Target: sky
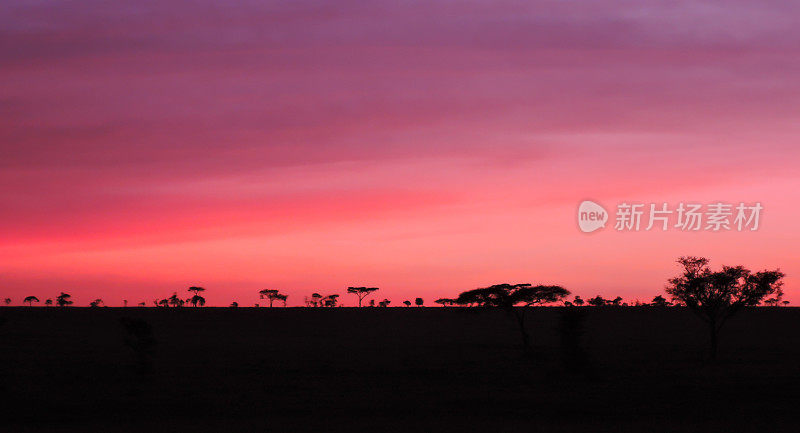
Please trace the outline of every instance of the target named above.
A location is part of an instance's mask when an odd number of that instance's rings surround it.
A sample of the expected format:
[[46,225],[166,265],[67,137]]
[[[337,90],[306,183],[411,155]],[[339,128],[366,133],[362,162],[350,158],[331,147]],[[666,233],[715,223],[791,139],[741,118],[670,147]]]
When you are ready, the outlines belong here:
[[[72,294],[78,306],[100,297],[110,304],[149,302],[200,284],[210,305],[256,304],[258,289],[273,288],[289,294],[288,305],[301,305],[312,292],[341,294],[344,305],[356,304],[346,286],[380,286],[376,300],[434,299],[497,283],[561,284],[577,295],[651,300],[678,271],[675,261],[681,255],[709,256],[712,265],[741,264],[754,269],[783,269],[787,300],[800,303],[800,236],[797,219],[800,214],[800,4],[781,1],[345,1],[33,1],[5,0],[0,11],[0,297],[55,297],[61,290]],[[584,234],[577,227],[577,206],[588,198],[612,211],[619,203],[760,202],[763,207],[758,231],[617,231],[612,220],[603,230]]]

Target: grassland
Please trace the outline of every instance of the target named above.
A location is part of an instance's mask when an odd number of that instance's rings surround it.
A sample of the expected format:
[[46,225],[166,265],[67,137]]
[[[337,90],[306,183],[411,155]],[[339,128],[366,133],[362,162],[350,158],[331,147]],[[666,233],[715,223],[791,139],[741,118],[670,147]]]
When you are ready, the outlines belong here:
[[[702,323],[691,312],[678,308],[581,308],[586,314],[580,348],[582,355],[578,368],[565,363],[566,343],[558,329],[563,308],[540,308],[528,310],[529,326],[536,348],[536,361],[523,357],[514,323],[502,312],[459,308],[257,308],[37,308],[0,308],[5,324],[0,327],[0,390],[7,397],[1,406],[3,431],[69,432],[110,431],[232,432],[245,431],[309,432],[366,431],[633,431],[796,431],[800,421],[800,310],[792,308],[757,308],[744,311],[723,329],[719,363],[705,362],[706,334]],[[138,374],[119,319],[123,317],[142,318],[152,325],[157,344],[150,374]]]

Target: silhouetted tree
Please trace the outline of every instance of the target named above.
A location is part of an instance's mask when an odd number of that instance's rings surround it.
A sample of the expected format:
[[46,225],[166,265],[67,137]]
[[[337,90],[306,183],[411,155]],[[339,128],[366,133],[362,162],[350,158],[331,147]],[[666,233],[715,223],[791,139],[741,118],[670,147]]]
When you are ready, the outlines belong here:
[[38,303],[40,302],[38,298],[35,296],[26,296],[23,301],[24,303],[28,303],[29,307],[32,306],[33,301],[34,302]]
[[103,304],[103,300],[98,298],[90,302],[90,307],[91,307],[95,308],[100,306],[100,304]]
[[146,303],[145,302],[142,302],[138,303],[138,306],[141,307],[145,307],[146,305]]
[[420,307],[424,305],[424,301],[423,298],[417,297],[415,300],[415,305],[418,307]]
[[318,307],[322,305],[322,295],[318,293],[313,293],[310,298],[306,297],[305,299],[305,303],[307,307]]
[[196,294],[191,298],[191,302],[194,307],[200,306],[201,307],[205,305],[205,298],[201,296]]
[[603,297],[599,295],[590,299],[586,302],[590,305],[598,307],[599,306],[603,306],[607,305],[608,301],[603,298]]
[[708,258],[687,256],[679,258],[678,262],[683,268],[682,275],[669,280],[666,290],[673,299],[678,300],[692,310],[708,325],[710,340],[710,356],[712,360],[716,359],[719,332],[727,320],[745,307],[758,305],[762,300],[780,290],[784,275],[780,270],[752,272],[742,266],[723,266],[721,271],[712,271],[708,266]]
[[59,307],[63,307],[74,304],[73,303],[71,299],[71,295],[67,294],[68,293],[61,292],[59,296],[56,299],[56,303]]
[[663,296],[659,295],[656,295],[651,302],[651,306],[662,308],[667,307],[671,305],[671,302],[667,301]]
[[366,287],[348,287],[347,293],[354,294],[358,297],[358,306],[361,307],[362,305],[362,301],[366,296],[380,289],[375,287],[370,288]]
[[335,307],[338,305],[338,301],[339,295],[337,294],[332,294],[324,297],[320,300],[321,305],[325,307]]
[[280,294],[278,290],[274,289],[266,289],[259,291],[260,300],[265,298],[269,300],[269,307],[273,307],[274,301],[279,300],[284,301],[284,307],[287,296]]
[[782,300],[784,294],[781,288],[778,288],[775,292],[772,297],[764,299],[763,302],[764,305],[774,307],[779,305]]
[[581,297],[576,295],[572,301],[575,306],[582,306],[584,305],[584,301]]
[[199,294],[207,290],[205,288],[196,286],[193,286],[187,289],[187,290],[191,292],[194,296],[198,296]]
[[610,301],[610,304],[614,306],[621,306],[622,304],[623,298],[618,296],[619,297],[617,297]]
[[157,307],[158,306],[165,307],[169,307],[170,304],[168,299],[163,299],[156,302]]
[[369,303],[370,308],[371,307],[375,307],[375,300],[373,299],[371,299]]
[[128,300],[123,300],[123,307],[127,307],[128,305]]
[[436,300],[433,302],[442,306],[452,306],[456,304],[456,300],[455,299],[445,298],[440,298]]
[[388,307],[391,301],[387,299],[383,299],[385,300],[379,302],[379,306],[382,307]]
[[5,298],[4,301],[5,305],[7,306],[11,304],[12,300],[11,298]]
[[46,299],[45,304],[47,306],[52,306],[53,304],[53,300],[51,299]]
[[274,289],[264,289],[259,291],[259,299],[268,299],[269,301],[269,305],[271,308],[274,300],[275,299],[271,299],[270,296],[278,293],[278,290]]
[[787,306],[791,303],[789,302],[791,301],[785,300],[781,302],[783,304],[781,305]]
[[238,302],[235,301],[230,304],[231,309],[232,308],[237,308],[239,306]]
[[151,358],[155,351],[156,341],[153,335],[152,328],[149,323],[141,319],[122,317],[120,322],[126,334],[124,340],[125,345],[131,349],[136,363],[136,371],[142,374],[152,372],[152,365]]
[[408,307],[410,307],[412,303],[408,300],[406,300],[402,303]]
[[168,305],[174,307],[180,307],[184,305],[185,301],[182,299],[178,297],[177,292],[175,292],[166,300],[168,301]]
[[533,285],[525,283],[526,284],[500,284],[462,292],[455,301],[461,305],[476,305],[480,307],[494,307],[503,309],[515,318],[520,332],[525,353],[531,354],[530,338],[525,325],[525,316],[526,308],[514,308],[518,306],[526,307],[562,301],[570,292],[560,286]]

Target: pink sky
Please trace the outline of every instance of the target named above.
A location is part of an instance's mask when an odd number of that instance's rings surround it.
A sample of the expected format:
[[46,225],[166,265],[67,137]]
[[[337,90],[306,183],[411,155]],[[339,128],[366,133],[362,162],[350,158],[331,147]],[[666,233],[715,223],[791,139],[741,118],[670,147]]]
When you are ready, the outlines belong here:
[[[259,289],[276,288],[288,293],[291,306],[313,292],[342,294],[346,306],[356,302],[343,292],[348,285],[377,286],[395,304],[419,296],[428,300],[499,282],[555,283],[580,295],[651,299],[677,270],[674,259],[686,254],[710,256],[713,264],[742,264],[755,269],[780,267],[786,274],[786,299],[799,302],[800,242],[797,219],[800,214],[800,31],[796,21],[800,7],[783,2],[659,2],[655,1],[513,2],[248,2],[235,6],[223,1],[28,2],[9,0],[0,9],[0,297],[52,297],[66,290],[82,305],[99,296],[111,305],[150,300],[202,284],[212,305],[254,304]],[[576,228],[576,206],[587,197],[612,207],[621,202],[761,202],[765,207],[758,232],[696,233],[619,233],[610,228],[587,236]]]

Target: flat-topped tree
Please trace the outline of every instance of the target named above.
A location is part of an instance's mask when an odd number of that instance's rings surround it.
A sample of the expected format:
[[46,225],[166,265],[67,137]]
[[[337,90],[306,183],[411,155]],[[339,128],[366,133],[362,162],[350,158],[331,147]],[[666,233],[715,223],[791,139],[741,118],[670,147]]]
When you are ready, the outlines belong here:
[[283,301],[284,307],[286,306],[286,300],[288,299],[288,295],[280,294],[279,290],[273,289],[265,289],[260,291],[259,290],[259,295],[260,299],[265,299],[265,298],[269,300],[269,307],[273,306],[274,301],[278,300],[279,301]]
[[515,317],[522,339],[523,347],[527,354],[531,353],[530,339],[525,324],[525,316],[526,308],[514,308],[546,304],[561,301],[569,295],[569,291],[560,286],[549,285],[513,284],[506,283],[462,292],[455,301],[456,304],[471,306],[475,305],[481,307],[500,308]]
[[269,301],[269,306],[272,307],[275,299],[275,296],[278,295],[279,291],[275,289],[264,289],[259,291],[259,298],[262,299],[268,299]]
[[380,289],[376,287],[369,288],[371,287],[348,287],[347,293],[354,294],[358,297],[358,306],[361,307],[362,305],[362,300],[369,295],[376,291]]
[[452,306],[456,304],[456,300],[455,299],[445,298],[439,298],[434,301],[434,303],[439,304],[442,306]]
[[35,296],[26,296],[23,301],[24,303],[28,303],[29,307],[30,305],[31,307],[33,302],[39,303],[41,301]]
[[205,298],[199,294],[206,291],[205,287],[193,286],[187,289],[187,290],[193,293],[193,296],[185,302],[191,303],[194,307],[201,306],[205,305]]
[[710,356],[712,360],[716,359],[719,332],[728,319],[746,307],[758,305],[766,298],[780,292],[785,274],[778,270],[753,272],[741,266],[723,266],[720,271],[712,271],[708,265],[708,258],[687,256],[679,258],[678,262],[683,268],[682,274],[669,280],[665,290],[675,301],[688,307],[700,317],[708,326],[710,338]]

